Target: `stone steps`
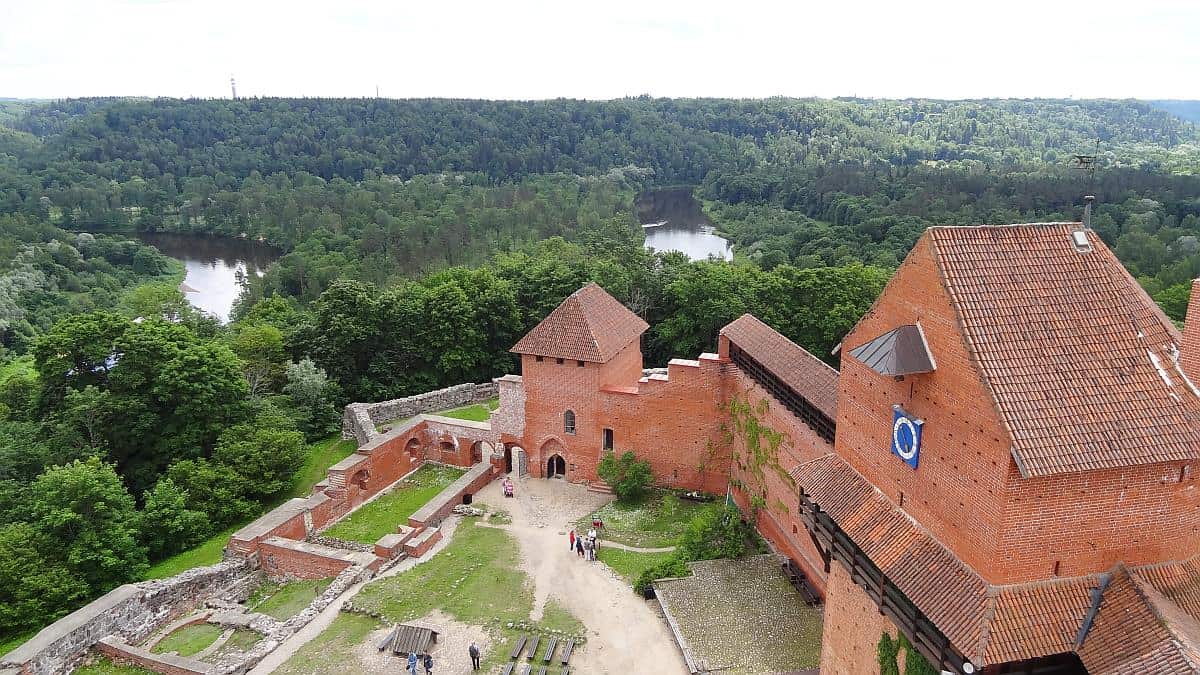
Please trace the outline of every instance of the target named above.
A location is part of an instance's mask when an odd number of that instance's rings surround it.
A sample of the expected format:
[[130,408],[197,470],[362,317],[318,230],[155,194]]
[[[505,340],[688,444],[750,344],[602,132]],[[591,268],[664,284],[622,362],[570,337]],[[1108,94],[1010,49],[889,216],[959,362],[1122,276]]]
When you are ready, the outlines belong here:
[[603,481],[598,480],[590,483],[586,489],[590,492],[602,494],[614,494],[613,488]]

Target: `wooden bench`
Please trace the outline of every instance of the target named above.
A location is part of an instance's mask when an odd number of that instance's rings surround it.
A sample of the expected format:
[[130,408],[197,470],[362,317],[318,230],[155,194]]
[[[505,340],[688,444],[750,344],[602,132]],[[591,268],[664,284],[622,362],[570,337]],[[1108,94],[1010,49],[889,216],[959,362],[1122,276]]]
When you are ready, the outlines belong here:
[[569,675],[569,667],[567,666],[563,666],[562,670],[560,675]]
[[538,675],[546,675],[547,668],[548,667],[544,665],[542,666],[541,666],[538,672]]
[[[568,640],[562,651],[561,664],[565,666],[567,665],[575,645],[575,641],[573,638]],[[564,675],[568,669],[564,667]]]
[[537,649],[540,639],[540,635],[534,635],[529,643],[528,652],[528,659],[532,660],[536,657],[536,653]]
[[558,637],[550,637],[548,645],[544,657],[545,663],[550,663],[552,659],[556,649],[558,641]]
[[515,662],[510,662],[505,665],[501,672],[501,675],[511,675],[515,664]]
[[531,670],[532,666],[528,664],[524,664],[522,672],[521,670],[521,675],[530,675]]
[[523,650],[528,639],[528,635],[522,635],[517,642],[510,654],[510,659],[517,659]]

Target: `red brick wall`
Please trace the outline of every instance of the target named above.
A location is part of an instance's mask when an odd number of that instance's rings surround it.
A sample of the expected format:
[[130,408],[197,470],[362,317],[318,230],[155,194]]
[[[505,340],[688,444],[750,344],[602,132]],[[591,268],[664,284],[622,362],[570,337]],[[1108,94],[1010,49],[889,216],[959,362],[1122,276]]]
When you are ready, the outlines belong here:
[[302,579],[321,579],[335,576],[352,564],[345,561],[287,548],[280,547],[264,542],[259,545],[261,568],[270,577],[286,576]]
[[[731,466],[731,477],[745,487],[738,499],[739,506],[748,516],[751,493],[765,499],[765,507],[760,511],[757,524],[761,534],[783,553],[801,565],[818,588],[823,588],[825,575],[822,560],[798,514],[798,490],[792,481],[769,469],[763,469],[761,479],[752,471],[747,459],[750,455],[745,436],[740,435],[727,420],[734,460]],[[777,461],[778,467],[789,473],[795,466],[832,452],[833,447],[741,371],[731,368],[728,378],[727,397],[736,396],[754,406],[756,417],[761,424],[783,434]],[[766,401],[766,412],[758,413],[758,406]]]
[[[995,567],[1005,510],[1005,485],[1011,460],[1007,438],[990,398],[962,340],[952,306],[942,286],[927,239],[921,240],[885,289],[878,302],[843,342],[839,388],[836,450],[897,505],[904,494],[903,508],[960,558],[991,581],[1003,581],[1006,576]],[[937,364],[934,373],[911,375],[899,381],[879,375],[847,354],[850,350],[899,325],[920,322]],[[919,468],[915,471],[890,452],[893,417],[892,404],[898,404],[925,420]]]
[[[535,356],[522,355],[522,372],[526,390],[525,413],[525,439],[522,445],[528,453],[529,471],[533,476],[545,476],[545,459],[542,448],[552,439],[556,439],[564,446],[568,465],[567,479],[574,481],[595,479],[593,474],[572,472],[569,465],[573,462],[581,464],[579,457],[596,451],[600,444],[596,400],[599,384],[601,364],[585,363],[584,367],[578,367],[574,360],[566,360],[560,365],[551,357],[537,363]],[[576,432],[573,436],[564,432],[564,412],[572,409],[576,416]]]
[[834,561],[831,565],[824,613],[820,673],[866,675],[880,673],[876,646],[885,631],[895,638],[898,632],[894,624],[879,612],[877,605],[850,578],[849,572],[840,562]]
[[1003,584],[1052,576],[1056,560],[1062,577],[1106,571],[1118,562],[1134,565],[1189,558],[1200,552],[1200,464],[1185,465],[1173,463],[1024,479],[1012,467],[1004,529],[997,562]]
[[1183,335],[1183,343],[1180,348],[1181,352],[1180,364],[1187,375],[1195,383],[1200,383],[1200,278],[1192,282],[1191,291]]

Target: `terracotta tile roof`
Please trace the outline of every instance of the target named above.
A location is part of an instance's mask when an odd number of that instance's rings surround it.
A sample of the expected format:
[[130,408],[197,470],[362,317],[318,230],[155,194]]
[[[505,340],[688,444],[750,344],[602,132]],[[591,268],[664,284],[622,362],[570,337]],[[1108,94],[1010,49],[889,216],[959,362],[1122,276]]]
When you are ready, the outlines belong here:
[[1075,638],[1091,605],[1091,592],[1099,583],[1099,574],[1009,586],[992,586],[933,538],[926,530],[895,506],[839,456],[832,454],[799,465],[790,472],[798,487],[831,516],[888,578],[932,621],[960,653],[979,666],[1072,651]]
[[799,394],[815,407],[832,420],[836,419],[838,372],[824,362],[750,314],[744,314],[721,329],[720,333]]
[[541,322],[520,340],[510,351],[516,353],[601,363],[606,362],[641,335],[649,325],[596,284],[590,282],[567,298]]
[[1138,580],[1152,587],[1173,603],[1177,605],[1193,617],[1200,619],[1200,562],[1195,558],[1184,561],[1162,563],[1135,568],[1130,571]]
[[934,253],[963,330],[965,340],[984,377],[1011,439],[1013,455],[1023,476],[1034,476],[1200,458],[1200,397],[1174,363],[1181,337],[1176,328],[1126,271],[1094,232],[1086,231],[1086,250],[1079,250],[1072,238],[1075,223],[1045,223],[1012,226],[936,227],[928,230]]
[[1114,571],[1093,624],[1077,653],[1090,674],[1114,675],[1195,673],[1200,672],[1200,655],[1195,646],[1195,626],[1181,625],[1177,617],[1172,616],[1171,603],[1147,585],[1143,585],[1122,566],[1118,566]]

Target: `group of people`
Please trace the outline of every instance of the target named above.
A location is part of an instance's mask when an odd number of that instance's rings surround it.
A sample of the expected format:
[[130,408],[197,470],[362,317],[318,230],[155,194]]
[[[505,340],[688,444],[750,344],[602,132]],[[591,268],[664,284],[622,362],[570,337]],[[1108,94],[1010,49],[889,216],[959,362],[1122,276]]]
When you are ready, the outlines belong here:
[[433,672],[433,657],[427,653],[420,656],[415,652],[411,652],[408,656],[406,670],[413,675],[417,675],[419,665],[423,665],[424,671],[427,675]]
[[585,535],[577,535],[573,528],[569,533],[569,550],[575,551],[577,555],[584,558],[589,561],[595,561],[599,548],[599,538],[598,533],[603,527],[603,522],[597,515],[593,519],[592,526]]
[[[407,661],[406,671],[413,675],[417,675],[419,666],[423,666],[424,671],[427,675],[433,672],[433,657],[429,654],[419,655],[414,652],[410,652]],[[480,650],[478,646],[475,642],[471,642],[468,651],[472,664],[472,669],[476,671],[480,669]]]

